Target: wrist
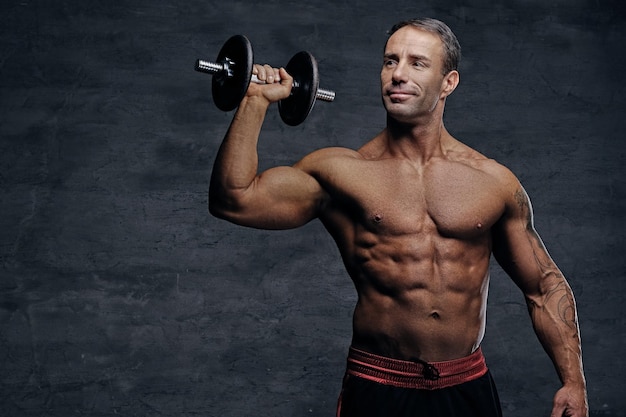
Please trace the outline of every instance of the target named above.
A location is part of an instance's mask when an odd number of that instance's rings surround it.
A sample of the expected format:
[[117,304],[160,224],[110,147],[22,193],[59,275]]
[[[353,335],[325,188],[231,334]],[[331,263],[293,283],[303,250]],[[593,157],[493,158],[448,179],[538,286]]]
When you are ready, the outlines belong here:
[[562,386],[565,387],[572,389],[586,390],[586,381],[583,375],[579,378],[574,378],[562,381]]
[[265,110],[270,106],[271,102],[266,98],[262,95],[246,95],[242,100],[239,105],[240,108],[248,106]]

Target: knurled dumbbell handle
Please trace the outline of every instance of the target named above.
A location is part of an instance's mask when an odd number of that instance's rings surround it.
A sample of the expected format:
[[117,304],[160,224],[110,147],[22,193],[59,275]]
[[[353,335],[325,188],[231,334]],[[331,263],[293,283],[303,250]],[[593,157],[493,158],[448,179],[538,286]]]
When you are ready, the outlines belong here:
[[[228,70],[223,63],[221,64],[203,60],[198,60],[196,64],[196,70],[202,72],[213,75],[223,72],[227,72],[226,73],[228,77]],[[330,102],[334,101],[335,95],[334,91],[318,88],[316,92],[316,99],[324,101]],[[252,74],[250,81],[257,84],[266,84],[266,82],[259,80],[255,74]],[[298,88],[297,82],[293,82],[293,87]],[[281,82],[278,78],[277,82]]]

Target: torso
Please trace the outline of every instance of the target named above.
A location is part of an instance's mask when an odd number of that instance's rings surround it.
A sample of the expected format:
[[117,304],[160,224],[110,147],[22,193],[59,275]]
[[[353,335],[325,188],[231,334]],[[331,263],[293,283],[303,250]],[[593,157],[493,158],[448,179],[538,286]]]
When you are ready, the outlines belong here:
[[474,152],[429,160],[426,164],[418,165],[402,159],[345,150],[328,150],[316,172],[311,173],[330,196],[320,218],[337,243],[348,272],[353,280],[359,297],[354,313],[353,346],[374,353],[403,359],[417,358],[430,361],[450,360],[468,355],[478,347],[484,332],[489,262],[491,251],[490,229],[503,213],[504,205],[499,182],[486,168],[495,163]]

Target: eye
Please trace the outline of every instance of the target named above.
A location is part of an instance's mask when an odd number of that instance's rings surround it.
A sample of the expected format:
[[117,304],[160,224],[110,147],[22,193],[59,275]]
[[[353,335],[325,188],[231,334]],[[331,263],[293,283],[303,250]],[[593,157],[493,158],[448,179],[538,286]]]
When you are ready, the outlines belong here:
[[384,60],[383,66],[384,65],[386,67],[392,67],[396,65],[397,63],[396,61],[390,59]]

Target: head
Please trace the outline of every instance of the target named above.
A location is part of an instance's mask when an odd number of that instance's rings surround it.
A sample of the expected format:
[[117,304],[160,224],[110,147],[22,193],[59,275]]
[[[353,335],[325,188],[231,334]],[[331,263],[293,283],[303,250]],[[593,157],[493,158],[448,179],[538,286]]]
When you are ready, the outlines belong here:
[[444,50],[442,72],[443,76],[454,70],[458,72],[458,68],[461,58],[461,47],[455,35],[449,27],[444,23],[438,20],[430,18],[416,18],[397,23],[388,31],[388,35],[391,36],[400,29],[406,26],[414,27],[437,35],[440,39],[443,45]]
[[419,124],[442,117],[446,99],[455,89],[459,81],[458,66],[460,58],[460,46],[454,34],[445,24],[433,19],[414,19],[398,23],[393,26],[385,46],[381,76],[381,82],[383,102],[390,118],[403,123]]

